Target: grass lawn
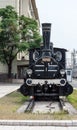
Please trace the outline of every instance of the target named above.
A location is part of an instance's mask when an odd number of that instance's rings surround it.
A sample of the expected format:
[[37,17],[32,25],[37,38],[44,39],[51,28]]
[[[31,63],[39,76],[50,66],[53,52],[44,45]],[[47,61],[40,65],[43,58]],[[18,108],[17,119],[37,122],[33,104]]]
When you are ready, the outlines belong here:
[[[48,120],[46,119],[53,120],[57,120],[55,119],[60,120],[68,120],[72,119],[75,120],[77,119],[77,115],[70,115],[66,113],[63,112],[59,113],[54,114],[56,113],[50,114],[51,113],[43,114],[38,114],[26,113],[22,113],[20,114],[16,112],[19,107],[26,101],[28,97],[25,97],[18,92],[16,91],[0,99],[0,119],[8,119],[6,120],[10,119],[25,120],[23,119],[27,120],[25,119],[30,120],[28,119],[32,120],[30,119],[37,120],[35,119],[43,120],[41,119]],[[73,90],[75,91],[67,98],[72,105],[73,103],[73,105],[77,110],[77,90]]]
[[67,97],[68,101],[77,109],[77,90],[74,90],[72,94]]

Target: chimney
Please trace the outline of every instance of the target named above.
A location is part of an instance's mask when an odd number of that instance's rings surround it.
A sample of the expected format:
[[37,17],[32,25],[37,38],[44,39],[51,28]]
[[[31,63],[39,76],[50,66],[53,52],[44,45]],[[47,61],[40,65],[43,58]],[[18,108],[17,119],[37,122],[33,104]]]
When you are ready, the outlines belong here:
[[49,50],[50,48],[50,36],[51,28],[51,24],[49,23],[43,23],[42,26],[43,39],[43,43],[44,47],[45,50]]

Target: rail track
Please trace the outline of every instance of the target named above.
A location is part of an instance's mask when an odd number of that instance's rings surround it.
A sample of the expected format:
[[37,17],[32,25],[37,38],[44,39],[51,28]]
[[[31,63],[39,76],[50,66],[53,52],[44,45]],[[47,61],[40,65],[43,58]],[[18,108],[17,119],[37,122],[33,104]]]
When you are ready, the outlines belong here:
[[75,114],[77,114],[77,110],[75,110],[71,104],[67,102],[66,102],[62,99],[57,100],[59,101],[52,101],[54,100],[50,101],[35,101],[34,99],[30,99],[28,102],[24,102],[26,103],[22,106],[21,107],[18,111],[19,113],[23,112],[22,113],[26,112],[37,113],[59,113],[57,112],[61,113],[59,112],[64,111],[72,115]]
[[28,104],[25,110],[25,112],[31,112],[32,111],[35,104],[35,103],[34,99],[30,99]]
[[35,113],[54,113],[59,112],[63,110],[63,111],[67,111],[68,113],[68,110],[65,105],[65,102],[61,99],[58,100],[60,101],[52,101],[54,100],[50,101],[42,101],[44,102],[40,101],[42,102],[39,101],[35,102],[35,104],[32,112]]
[[59,102],[61,110],[67,111],[68,113],[68,110],[65,104],[65,101],[63,99],[59,99]]

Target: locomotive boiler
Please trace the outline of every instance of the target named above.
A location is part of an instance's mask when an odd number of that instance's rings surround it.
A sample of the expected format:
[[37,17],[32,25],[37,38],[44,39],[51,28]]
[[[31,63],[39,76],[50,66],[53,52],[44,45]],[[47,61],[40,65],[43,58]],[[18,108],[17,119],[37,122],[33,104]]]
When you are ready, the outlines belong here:
[[67,80],[66,69],[66,49],[62,48],[53,47],[53,43],[51,42],[50,41],[51,24],[49,23],[43,23],[42,26],[43,41],[40,47],[41,48],[37,48],[31,49],[29,51],[29,68],[27,69],[25,79],[23,84],[20,88],[20,92],[25,96],[31,96],[35,98],[38,97],[42,99],[42,97],[46,98],[49,97],[51,99],[59,99],[61,97],[67,96],[71,94],[73,92],[73,88],[69,83]]

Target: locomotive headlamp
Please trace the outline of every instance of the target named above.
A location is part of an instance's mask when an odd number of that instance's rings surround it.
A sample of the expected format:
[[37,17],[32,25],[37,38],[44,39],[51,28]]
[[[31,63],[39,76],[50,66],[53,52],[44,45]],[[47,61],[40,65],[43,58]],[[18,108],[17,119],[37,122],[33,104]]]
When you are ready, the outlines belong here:
[[65,74],[65,70],[63,69],[61,69],[60,72],[61,75],[64,75]]
[[67,85],[66,84],[66,81],[63,77],[60,81],[60,85],[63,86]]
[[29,69],[26,71],[28,75],[31,75],[32,74],[32,70],[30,69]]
[[26,80],[26,84],[29,86],[33,85],[32,84],[32,80],[33,79],[29,78]]

